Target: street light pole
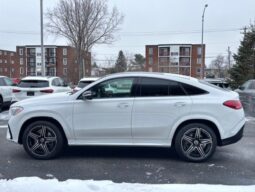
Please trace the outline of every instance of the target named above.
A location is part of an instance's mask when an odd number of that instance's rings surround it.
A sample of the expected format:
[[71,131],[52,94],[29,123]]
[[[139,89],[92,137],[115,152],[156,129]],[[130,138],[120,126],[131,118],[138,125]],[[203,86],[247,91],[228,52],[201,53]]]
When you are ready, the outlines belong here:
[[44,54],[44,47],[43,32],[43,0],[40,0],[40,13],[41,29],[41,75],[44,76],[45,76],[45,69]]
[[204,77],[204,64],[205,66],[204,61],[204,50],[203,41],[204,27],[204,17],[205,11],[208,6],[208,4],[205,4],[203,11],[202,18],[202,31],[201,46],[201,79],[205,78]]

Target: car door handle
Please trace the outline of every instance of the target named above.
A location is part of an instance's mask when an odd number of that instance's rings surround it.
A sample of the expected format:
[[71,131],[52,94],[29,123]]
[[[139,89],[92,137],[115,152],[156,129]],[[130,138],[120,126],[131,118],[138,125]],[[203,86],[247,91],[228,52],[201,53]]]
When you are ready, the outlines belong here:
[[177,102],[173,105],[176,107],[183,107],[187,104],[184,102]]
[[129,104],[127,103],[120,103],[116,106],[119,108],[125,108],[129,107]]

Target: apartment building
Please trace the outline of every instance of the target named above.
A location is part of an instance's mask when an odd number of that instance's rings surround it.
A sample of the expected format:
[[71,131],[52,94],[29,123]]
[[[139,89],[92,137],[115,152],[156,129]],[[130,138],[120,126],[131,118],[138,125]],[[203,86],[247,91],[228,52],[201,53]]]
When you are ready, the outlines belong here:
[[[12,78],[22,78],[26,76],[42,76],[42,60],[41,47],[38,45],[27,45],[23,46],[16,46],[16,52],[4,50],[0,50],[0,75],[8,76]],[[75,48],[68,46],[46,45],[44,47],[44,52],[45,72],[46,76],[58,76],[64,79],[69,82],[77,83],[79,80],[79,66],[76,57],[76,52]],[[91,53],[84,53],[82,60],[84,67],[85,76],[91,76]]]
[[[146,58],[145,71],[155,72],[172,73],[190,76],[200,78],[202,70],[201,71],[202,63],[202,57],[201,58],[202,52],[202,48],[200,44],[162,44],[158,45],[146,45]],[[205,55],[205,45],[203,45],[203,55]],[[203,61],[205,61],[205,57],[203,57]]]
[[4,76],[13,77],[14,77],[15,69],[15,64],[17,63],[16,58],[16,52],[12,51],[4,50],[0,50],[0,75]]

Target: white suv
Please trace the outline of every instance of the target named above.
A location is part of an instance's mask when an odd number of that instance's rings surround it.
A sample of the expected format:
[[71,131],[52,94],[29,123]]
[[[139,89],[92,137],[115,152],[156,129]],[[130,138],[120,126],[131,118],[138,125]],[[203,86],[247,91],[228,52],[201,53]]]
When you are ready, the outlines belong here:
[[64,82],[61,78],[57,77],[46,77],[30,76],[32,77],[27,77],[23,78],[17,86],[18,87],[13,88],[14,101],[19,101],[24,99],[31,98],[35,96],[39,96],[52,93],[65,92],[71,91],[70,87],[64,84]]
[[3,107],[6,106],[10,105],[12,101],[12,89],[13,83],[11,79],[5,76],[0,76],[0,112],[1,112]]
[[[58,155],[66,144],[71,145],[149,146],[164,147],[174,146],[179,156],[186,160],[197,162],[206,160],[214,153],[216,146],[221,146],[237,142],[242,136],[245,123],[245,116],[237,93],[223,89],[190,77],[170,74],[138,72],[134,73],[123,73],[107,76],[87,86],[83,89],[73,94],[61,93],[22,101],[15,104],[10,108],[11,117],[9,121],[9,127],[6,138],[23,145],[28,154],[37,159],[49,159]],[[109,84],[114,90],[108,90]]]

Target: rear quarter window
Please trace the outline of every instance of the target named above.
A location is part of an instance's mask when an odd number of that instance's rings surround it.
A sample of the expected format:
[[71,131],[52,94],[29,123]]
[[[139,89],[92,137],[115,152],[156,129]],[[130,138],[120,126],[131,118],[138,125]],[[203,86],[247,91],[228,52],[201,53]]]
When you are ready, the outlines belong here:
[[207,94],[208,92],[204,90],[194,86],[188,84],[182,83],[181,84],[181,85],[186,93],[188,94],[186,95],[198,95]]
[[49,87],[49,81],[43,80],[21,80],[18,86],[18,87],[25,88],[36,88]]

